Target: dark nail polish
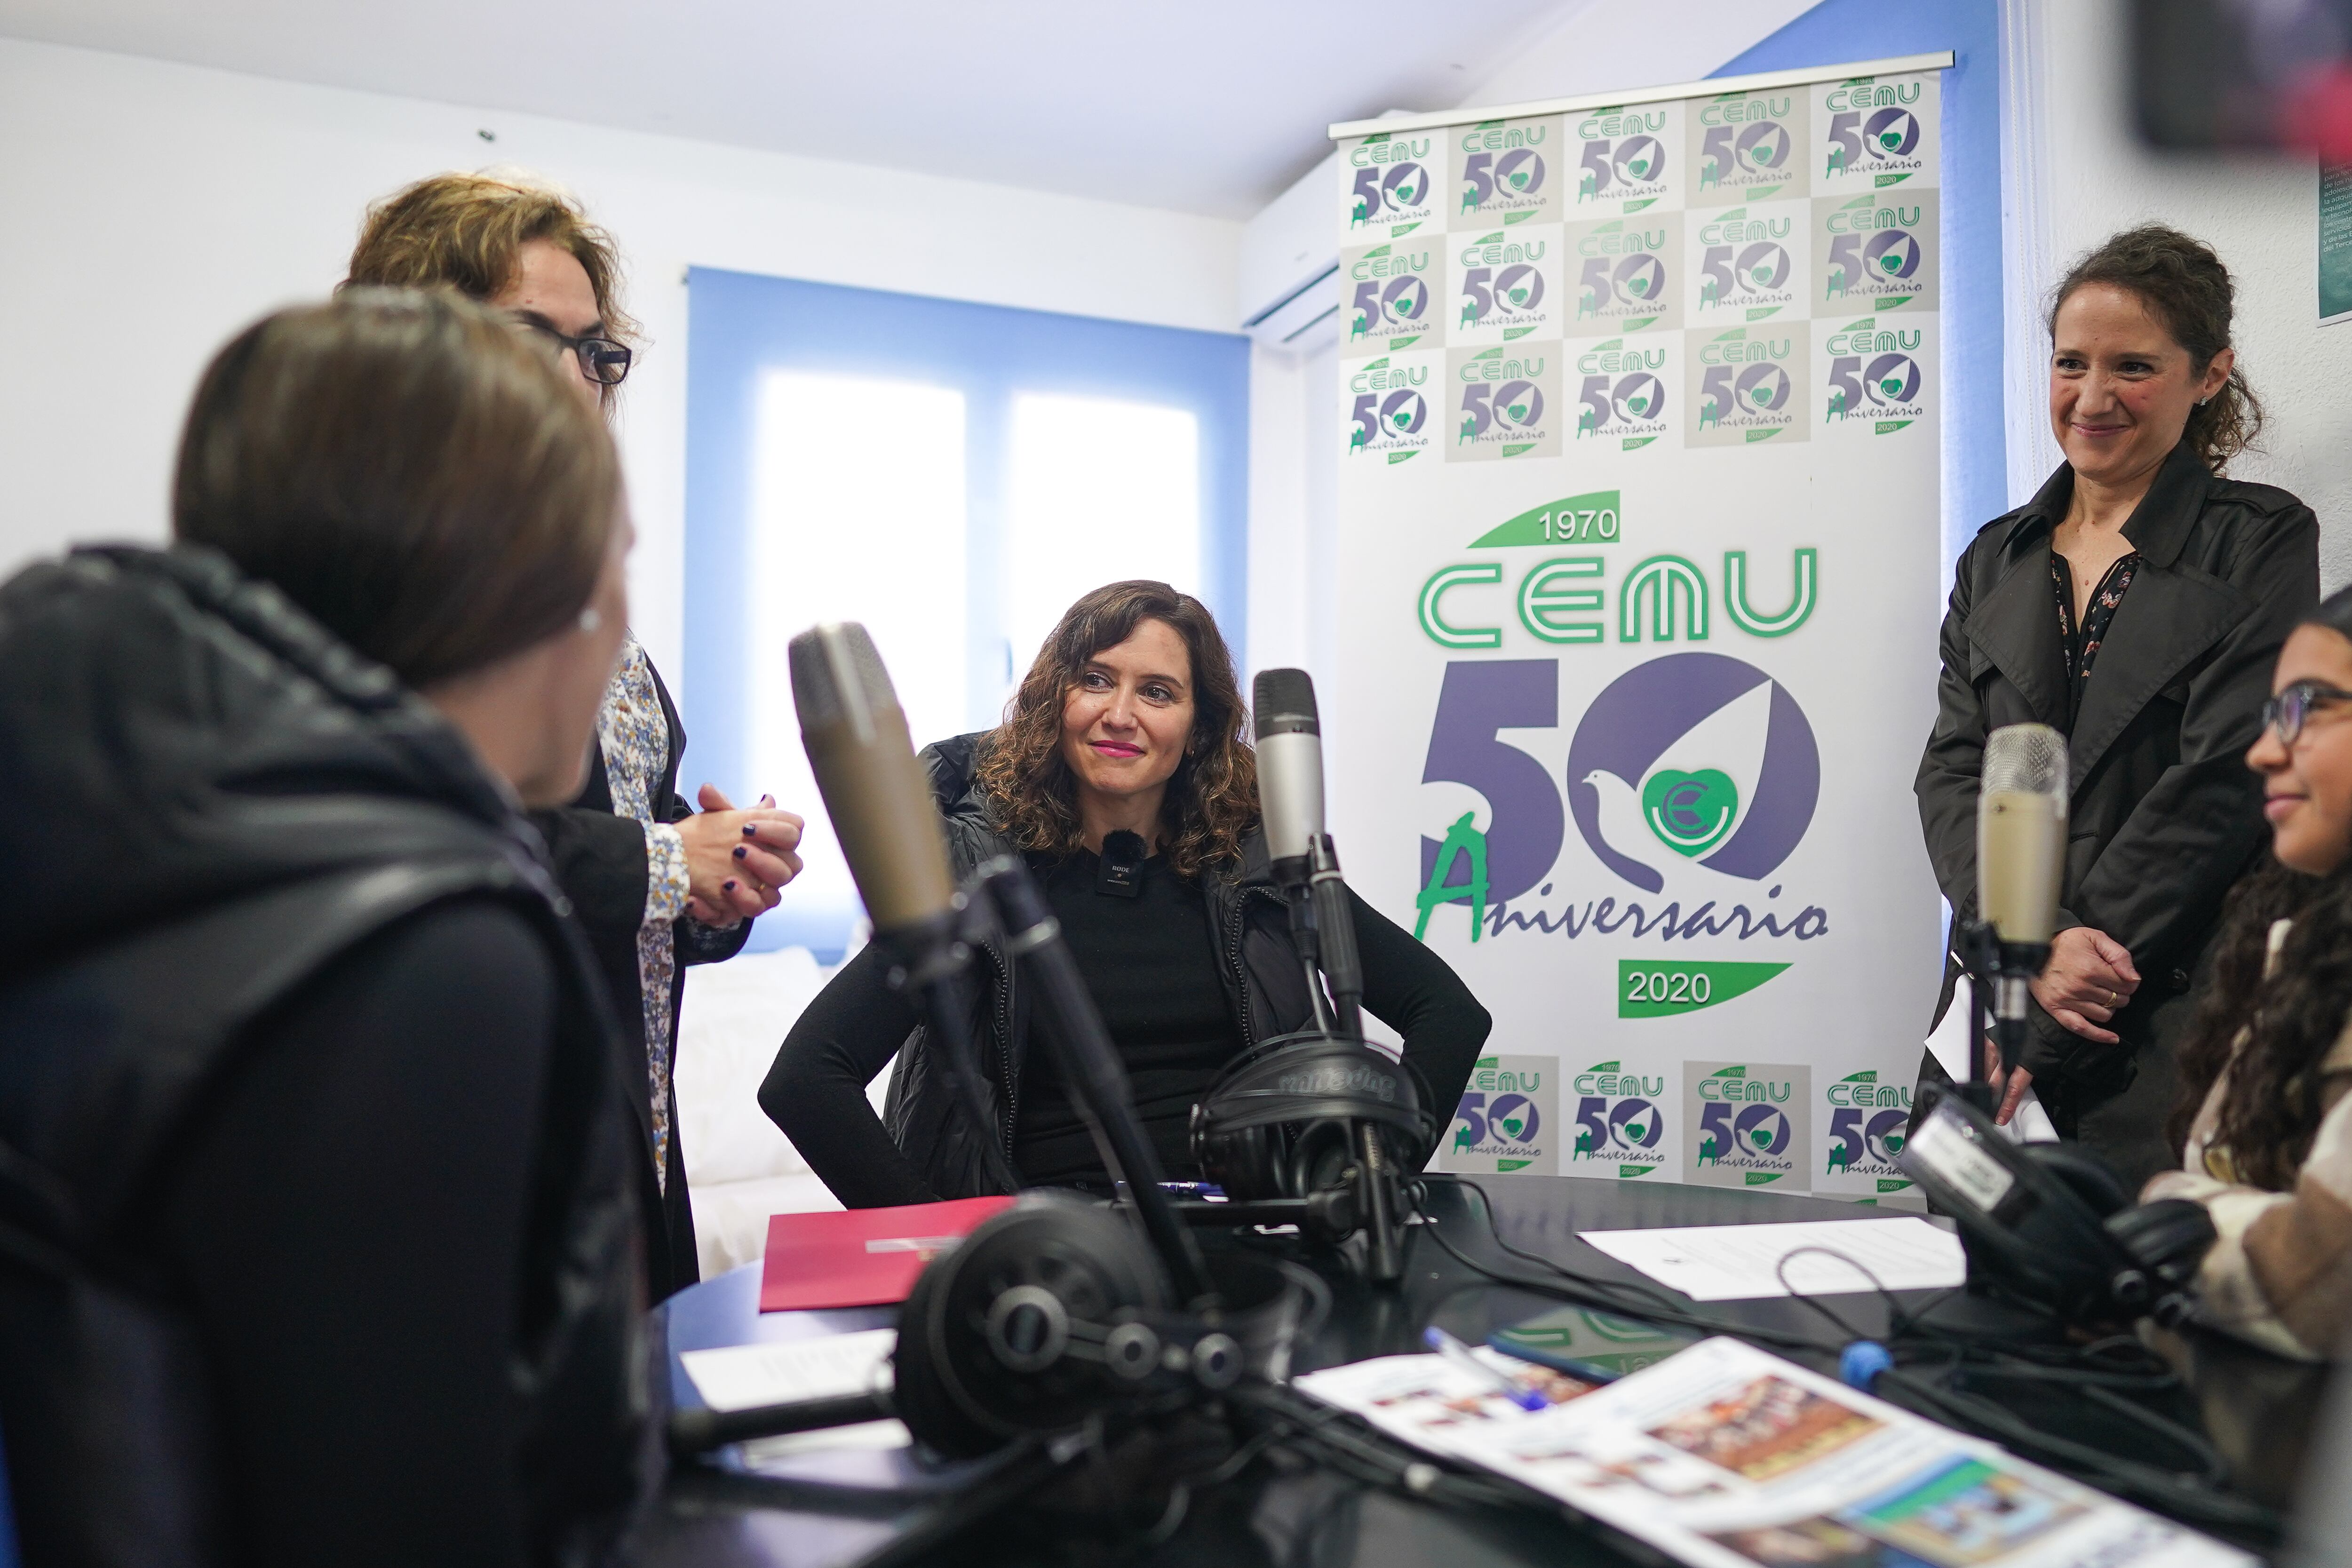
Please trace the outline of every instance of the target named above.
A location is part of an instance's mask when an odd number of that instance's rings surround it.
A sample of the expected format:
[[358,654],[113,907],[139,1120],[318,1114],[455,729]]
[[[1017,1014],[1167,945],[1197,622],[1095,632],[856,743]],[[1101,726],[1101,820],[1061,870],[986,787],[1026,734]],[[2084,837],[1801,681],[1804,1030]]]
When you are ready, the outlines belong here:
[[731,891],[735,890],[738,885],[736,881],[731,879],[723,883],[723,890]]
[[748,851],[745,847],[739,845],[732,851],[733,858],[740,860],[746,858]]
[[755,837],[758,830],[756,825],[747,825],[743,826],[741,831],[746,837]]

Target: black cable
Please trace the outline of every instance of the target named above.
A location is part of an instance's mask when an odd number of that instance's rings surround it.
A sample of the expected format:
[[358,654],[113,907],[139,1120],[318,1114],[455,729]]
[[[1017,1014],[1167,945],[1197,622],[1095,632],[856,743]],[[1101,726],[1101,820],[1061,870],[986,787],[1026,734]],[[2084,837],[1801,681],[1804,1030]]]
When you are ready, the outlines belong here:
[[1993,1438],[2065,1472],[2185,1522],[2237,1532],[2242,1538],[2271,1545],[2284,1539],[2284,1521],[2275,1510],[2256,1502],[2204,1489],[2181,1477],[2036,1428],[2005,1406],[1983,1397],[1937,1386],[1905,1369],[1889,1369],[1879,1377],[1927,1406],[1948,1424]]
[[1463,1266],[1491,1282],[1655,1325],[1746,1339],[1779,1348],[1821,1352],[1826,1348],[1814,1339],[1779,1331],[1728,1324],[1669,1306],[1634,1306],[1603,1293],[1604,1289],[1622,1282],[1591,1279],[1574,1274],[1560,1266],[1523,1253],[1496,1239],[1505,1251],[1542,1263],[1559,1277],[1559,1280],[1527,1279],[1503,1273],[1468,1257],[1447,1239],[1439,1222],[1423,1209],[1420,1217],[1432,1240]]

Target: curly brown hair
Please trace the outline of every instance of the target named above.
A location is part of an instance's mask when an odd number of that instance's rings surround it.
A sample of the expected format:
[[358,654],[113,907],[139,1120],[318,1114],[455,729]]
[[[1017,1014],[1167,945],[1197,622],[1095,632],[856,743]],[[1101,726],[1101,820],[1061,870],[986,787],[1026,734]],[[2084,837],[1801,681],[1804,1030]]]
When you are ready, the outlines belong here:
[[998,726],[982,743],[979,776],[997,826],[1021,849],[1066,857],[1084,844],[1074,779],[1061,751],[1064,706],[1090,658],[1127,640],[1145,619],[1164,622],[1183,639],[1190,656],[1195,711],[1185,754],[1171,776],[1162,806],[1161,848],[1178,876],[1195,880],[1204,868],[1238,864],[1244,837],[1260,816],[1255,754],[1245,736],[1247,712],[1230,651],[1210,611],[1199,600],[1156,580],[1131,580],[1108,584],[1079,597],[1048,636]]
[[[2230,347],[2235,290],[2234,279],[2213,249],[2200,240],[2167,226],[2149,224],[2118,233],[2078,259],[2052,293],[2046,325],[2054,340],[2056,315],[2067,298],[2083,287],[2102,283],[2134,294],[2190,357],[2194,374],[2202,375],[2217,353]],[[2240,368],[2233,367],[2222,387],[2190,413],[2183,437],[2214,474],[2222,474],[2231,459],[2255,447],[2264,418],[2263,407]]]
[[[2213,1142],[2227,1150],[2238,1180],[2278,1192],[2290,1189],[2311,1147],[2324,1114],[2312,1072],[2341,1037],[2352,1014],[2352,858],[2324,877],[2295,871],[2266,853],[2256,869],[2242,879],[2226,900],[2214,976],[2192,1019],[2179,1055],[2180,1092],[2166,1129],[2172,1146],[2181,1148],[2213,1083],[2229,1075]],[[2333,594],[2300,624],[2323,627],[2352,640],[2352,588]],[[2273,975],[2263,979],[2270,928],[2280,918],[2294,921]]]
[[606,336],[629,346],[638,343],[642,329],[620,304],[621,264],[616,243],[569,195],[524,174],[447,173],[427,176],[370,205],[340,289],[356,287],[447,287],[471,299],[487,301],[500,294],[513,279],[521,247],[534,240],[547,240],[572,255],[587,275]]

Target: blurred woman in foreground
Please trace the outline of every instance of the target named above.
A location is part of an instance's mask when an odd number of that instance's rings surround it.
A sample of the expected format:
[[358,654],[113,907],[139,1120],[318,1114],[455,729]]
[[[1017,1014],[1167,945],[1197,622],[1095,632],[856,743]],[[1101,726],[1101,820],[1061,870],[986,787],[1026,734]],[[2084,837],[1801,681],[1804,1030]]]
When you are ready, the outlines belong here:
[[[26,569],[0,592],[0,867],[10,892],[0,922],[0,1422],[29,1562],[507,1564],[578,1559],[616,1527],[635,1486],[639,1284],[628,1115],[612,1016],[521,810],[573,795],[626,621],[623,563],[630,539],[615,453],[597,415],[501,315],[444,294],[362,290],[265,320],[224,348],[201,381],[179,454],[173,549],[90,548]],[[127,890],[79,824],[102,821],[136,860]]]

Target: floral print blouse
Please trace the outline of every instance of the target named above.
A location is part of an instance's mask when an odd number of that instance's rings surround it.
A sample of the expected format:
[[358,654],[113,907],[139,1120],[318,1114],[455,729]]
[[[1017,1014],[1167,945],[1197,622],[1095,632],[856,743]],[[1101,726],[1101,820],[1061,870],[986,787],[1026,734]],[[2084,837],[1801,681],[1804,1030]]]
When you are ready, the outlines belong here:
[[2071,568],[2065,558],[2053,550],[2049,558],[2063,649],[2069,683],[2070,712],[2078,709],[2095,661],[2116,610],[2132,582],[2141,559],[2137,552],[2126,553],[2112,564],[2091,595],[2079,628],[2074,622]]
[[666,1192],[667,1159],[671,1132],[672,1001],[677,959],[674,922],[684,910],[690,884],[683,842],[677,829],[656,818],[652,795],[668,772],[668,731],[646,655],[632,635],[599,714],[599,739],[614,814],[644,825],[647,868],[646,904],[636,941],[656,1179]]

